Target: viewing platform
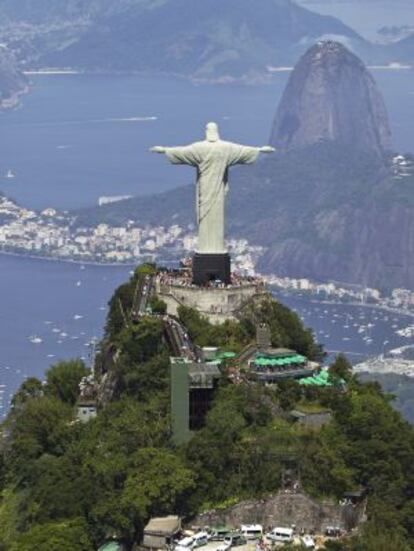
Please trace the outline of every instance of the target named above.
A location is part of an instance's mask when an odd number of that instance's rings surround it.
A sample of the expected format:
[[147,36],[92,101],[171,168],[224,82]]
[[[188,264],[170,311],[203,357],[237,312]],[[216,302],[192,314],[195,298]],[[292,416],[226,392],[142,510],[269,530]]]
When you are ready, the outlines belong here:
[[209,319],[211,323],[220,324],[227,320],[236,319],[239,312],[249,301],[266,293],[265,283],[262,279],[255,277],[242,277],[231,273],[231,283],[225,284],[217,280],[202,286],[193,284],[191,268],[185,268],[176,271],[160,272],[156,279],[156,293],[167,305],[168,314],[176,316],[180,305],[193,308]]

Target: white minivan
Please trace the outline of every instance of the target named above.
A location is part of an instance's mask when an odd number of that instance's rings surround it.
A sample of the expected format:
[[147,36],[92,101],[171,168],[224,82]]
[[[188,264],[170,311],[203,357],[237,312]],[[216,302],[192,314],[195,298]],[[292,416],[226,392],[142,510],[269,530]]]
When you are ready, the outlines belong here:
[[270,532],[265,535],[267,539],[273,542],[277,542],[292,543],[294,538],[294,531],[292,528],[276,527]]
[[207,532],[199,532],[193,535],[193,542],[192,549],[206,545],[208,542],[208,536]]
[[248,540],[254,540],[262,538],[263,534],[263,529],[262,525],[256,524],[258,525],[241,525],[240,530],[241,534]]
[[187,551],[191,550],[194,546],[194,537],[192,536],[190,537],[186,537],[178,541],[176,547],[175,545],[174,551]]

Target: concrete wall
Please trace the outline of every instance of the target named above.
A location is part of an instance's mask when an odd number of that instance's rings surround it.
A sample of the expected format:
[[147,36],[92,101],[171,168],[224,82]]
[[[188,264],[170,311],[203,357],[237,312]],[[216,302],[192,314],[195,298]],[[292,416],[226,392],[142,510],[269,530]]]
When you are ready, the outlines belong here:
[[256,285],[248,285],[240,287],[214,288],[202,288],[167,285],[157,285],[157,293],[160,297],[167,305],[167,310],[170,315],[177,315],[177,310],[180,305],[184,305],[196,309],[208,318],[213,323],[222,323],[228,319],[234,319],[235,312],[245,303],[252,298],[261,294],[258,290]]
[[176,363],[172,362],[170,367],[171,389],[171,407],[172,425],[173,439],[176,444],[181,444],[187,441],[190,437],[190,433],[189,429],[190,421],[189,388],[189,365],[184,362]]
[[363,520],[365,508],[364,504],[355,507],[351,505],[343,505],[333,502],[327,502],[319,503],[303,493],[292,493],[282,492],[260,501],[245,501],[224,510],[214,510],[201,514],[192,523],[199,526],[207,526],[227,525],[237,528],[242,524],[262,524],[266,531],[277,526],[288,527],[295,525],[298,531],[304,530],[306,532],[323,533],[328,526],[337,526],[345,530],[349,530],[355,527]]

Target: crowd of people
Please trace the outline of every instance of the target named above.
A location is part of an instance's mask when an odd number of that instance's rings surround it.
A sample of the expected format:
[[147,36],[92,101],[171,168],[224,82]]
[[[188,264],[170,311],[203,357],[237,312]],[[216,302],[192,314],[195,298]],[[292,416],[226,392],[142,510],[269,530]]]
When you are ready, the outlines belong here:
[[[200,286],[193,284],[193,278],[191,258],[189,262],[182,263],[182,269],[176,270],[166,270],[159,273],[158,277],[161,285],[170,285],[191,288],[200,288]],[[243,276],[236,272],[231,273],[231,281],[229,284],[217,279],[204,284],[201,288],[212,289],[226,289],[237,288],[254,285],[258,288],[263,288],[264,284],[263,280],[261,278],[254,276]]]

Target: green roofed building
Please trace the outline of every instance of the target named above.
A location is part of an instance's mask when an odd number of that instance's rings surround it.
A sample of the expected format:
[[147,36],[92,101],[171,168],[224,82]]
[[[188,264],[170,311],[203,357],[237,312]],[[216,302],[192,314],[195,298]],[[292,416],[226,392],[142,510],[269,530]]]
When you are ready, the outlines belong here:
[[329,371],[325,369],[316,374],[310,377],[304,378],[299,381],[300,384],[306,386],[312,386],[327,387],[340,386],[342,387],[346,385],[345,381],[341,379],[334,382],[330,377]]
[[274,349],[270,348],[264,351],[257,351],[255,355],[249,360],[249,365],[250,372],[254,374],[260,381],[270,383],[276,382],[285,379],[300,379],[306,377],[312,376],[317,366],[309,361],[306,357],[301,355],[294,351],[286,349]]

